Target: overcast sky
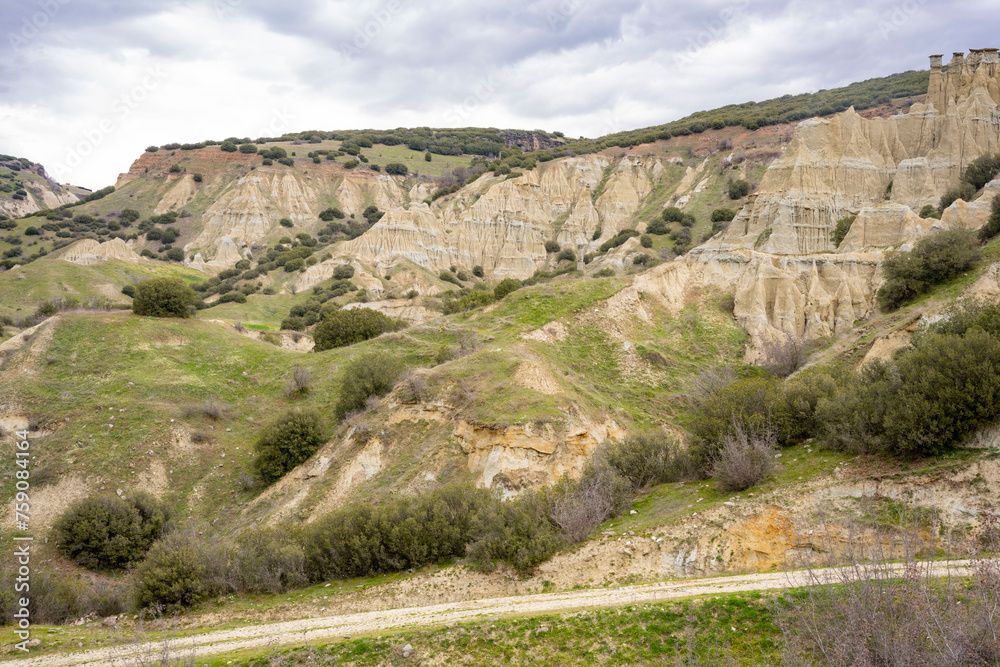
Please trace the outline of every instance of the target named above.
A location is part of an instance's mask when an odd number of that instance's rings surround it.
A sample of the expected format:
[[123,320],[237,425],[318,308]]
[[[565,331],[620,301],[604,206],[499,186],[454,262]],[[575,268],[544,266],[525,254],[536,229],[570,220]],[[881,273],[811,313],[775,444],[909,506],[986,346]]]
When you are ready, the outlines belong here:
[[419,3],[414,0],[3,0],[0,11],[0,151],[43,163],[57,180],[97,188],[113,183],[148,144],[280,134],[289,131],[363,128],[483,126],[564,131],[569,136],[594,136],[667,122],[697,110],[844,85],[854,81],[928,66],[927,55],[998,45],[999,0],[844,0],[837,2],[765,0],[704,0],[698,3],[643,0],[447,0]]

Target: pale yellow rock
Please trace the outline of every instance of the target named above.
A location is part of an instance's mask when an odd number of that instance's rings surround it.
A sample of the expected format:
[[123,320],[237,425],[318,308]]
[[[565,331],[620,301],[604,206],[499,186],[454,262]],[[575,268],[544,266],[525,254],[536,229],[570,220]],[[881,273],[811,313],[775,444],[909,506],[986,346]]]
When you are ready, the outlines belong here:
[[192,174],[185,174],[174,182],[157,204],[153,211],[154,215],[161,215],[173,211],[177,211],[187,204],[194,198],[197,193],[197,187]]
[[100,243],[92,239],[84,239],[71,245],[62,253],[61,258],[74,263],[84,265],[90,265],[109,260],[117,260],[132,263],[139,263],[147,261],[133,251],[131,247],[123,240],[119,238],[115,238],[108,241]]
[[391,318],[402,320],[408,324],[420,324],[441,317],[441,313],[415,304],[409,299],[388,299],[379,301],[360,303],[348,303],[342,309],[347,310],[365,308],[379,312]]

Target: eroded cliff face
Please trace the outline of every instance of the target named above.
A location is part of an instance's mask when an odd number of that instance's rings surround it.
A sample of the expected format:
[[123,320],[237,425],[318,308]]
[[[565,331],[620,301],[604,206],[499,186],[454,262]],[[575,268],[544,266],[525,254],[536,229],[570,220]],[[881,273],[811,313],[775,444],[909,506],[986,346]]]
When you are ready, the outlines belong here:
[[[979,155],[1000,152],[1000,64],[995,51],[973,52],[967,60],[959,53],[947,68],[941,68],[940,57],[933,57],[930,88],[926,104],[913,104],[908,113],[885,118],[865,119],[851,109],[829,119],[811,119],[800,123],[786,152],[769,167],[756,193],[725,232],[708,244],[717,248],[755,248],[763,252],[784,255],[802,255],[835,250],[829,236],[838,219],[859,214],[860,230],[839,247],[840,252],[854,252],[864,247],[884,246],[913,241],[929,231],[934,221],[919,221],[914,212],[927,204],[936,204],[947,189],[957,186],[964,168]],[[942,228],[979,226],[981,213],[964,211],[964,201],[940,221]]]
[[403,259],[436,272],[454,265],[469,267],[479,265],[493,278],[527,278],[546,264],[545,241],[553,240],[582,254],[593,250],[620,230],[632,226],[634,217],[665,172],[661,158],[628,156],[617,160],[600,154],[555,161],[510,179],[485,175],[453,196],[430,204],[413,204],[407,209],[390,210],[369,232],[341,247],[338,251],[384,270]]

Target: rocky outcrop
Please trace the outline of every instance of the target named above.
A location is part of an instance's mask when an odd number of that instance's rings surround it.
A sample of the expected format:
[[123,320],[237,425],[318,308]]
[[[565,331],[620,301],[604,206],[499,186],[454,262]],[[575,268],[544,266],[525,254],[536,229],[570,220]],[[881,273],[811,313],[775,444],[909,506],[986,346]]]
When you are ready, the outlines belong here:
[[347,310],[366,308],[380,312],[388,317],[401,320],[411,325],[420,324],[435,318],[441,317],[441,313],[416,304],[408,299],[388,299],[379,301],[362,303],[358,302],[346,304],[342,309]]
[[79,197],[62,186],[50,177],[42,165],[8,156],[0,156],[0,166],[8,169],[14,174],[14,180],[8,184],[15,183],[19,188],[22,184],[27,194],[21,199],[0,197],[0,214],[16,218],[25,216],[44,209],[53,209],[63,205],[77,202]]
[[67,261],[82,265],[90,265],[109,260],[117,260],[132,263],[138,263],[148,261],[136,253],[132,249],[126,242],[119,238],[115,238],[108,241],[100,243],[92,239],[85,239],[73,244],[62,253],[61,258]]
[[[829,235],[838,219],[857,214],[862,223],[839,251],[852,253],[863,248],[912,241],[928,231],[930,223],[920,223],[912,213],[927,204],[935,204],[946,190],[956,186],[967,164],[979,156],[1000,151],[1000,69],[993,50],[973,52],[967,60],[958,53],[946,69],[941,67],[941,57],[933,57],[930,88],[926,104],[913,104],[908,113],[887,118],[865,119],[851,109],[828,119],[810,119],[799,124],[787,151],[770,165],[757,191],[725,232],[709,243],[718,248],[755,248],[771,254],[800,255],[834,250]],[[971,228],[981,217],[981,212],[964,212],[959,206],[950,218],[942,220],[942,227],[958,224]]]
[[[389,211],[368,233],[342,246],[341,251],[383,270],[404,259],[436,272],[454,265],[470,268],[479,264],[492,278],[525,278],[547,265],[546,241],[553,239],[584,254],[620,230],[632,225],[634,217],[664,171],[660,158],[625,157],[615,160],[600,154],[551,162],[515,178],[482,177],[451,199]],[[602,233],[595,241],[594,233],[600,228]]]

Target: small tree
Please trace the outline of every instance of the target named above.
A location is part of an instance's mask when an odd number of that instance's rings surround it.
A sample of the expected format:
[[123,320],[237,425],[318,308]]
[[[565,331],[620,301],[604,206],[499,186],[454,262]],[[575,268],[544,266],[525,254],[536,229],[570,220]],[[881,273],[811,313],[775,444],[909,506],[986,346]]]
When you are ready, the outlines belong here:
[[290,411],[266,427],[255,444],[255,455],[253,466],[261,480],[266,484],[271,484],[305,461],[315,453],[323,441],[323,434],[319,415],[313,411]]
[[320,351],[350,345],[375,337],[387,332],[396,330],[402,326],[398,320],[394,320],[377,311],[367,308],[358,308],[351,310],[339,310],[326,315],[314,330],[315,350]]
[[81,566],[90,569],[121,569],[141,560],[155,540],[159,539],[165,527],[168,517],[165,507],[149,495],[138,493],[125,500],[114,495],[93,496],[77,503],[64,512],[53,526],[53,536],[57,548],[61,553]]
[[133,311],[135,315],[158,317],[174,317],[185,318],[190,316],[191,311],[198,302],[197,294],[179,278],[155,278],[142,281],[136,285],[133,303]]
[[207,568],[200,540],[192,535],[174,535],[153,545],[146,559],[137,568],[135,574],[135,586],[136,604],[140,609],[157,606],[172,610],[192,605],[209,593],[207,578]]
[[339,419],[343,419],[351,413],[363,409],[369,398],[388,394],[401,376],[404,369],[402,362],[384,353],[373,353],[362,356],[346,367],[340,386],[340,397],[334,412]]
[[220,150],[224,152],[237,152],[238,148],[237,144],[231,141],[224,141],[220,146]]
[[239,146],[239,152],[246,154],[256,154],[258,149],[254,144],[246,143]]
[[522,284],[518,281],[510,278],[505,278],[494,288],[494,296],[497,300],[501,300],[509,294],[521,288]]
[[729,187],[728,191],[728,195],[731,200],[737,200],[747,196],[750,192],[750,183],[744,179],[740,179],[732,182]]

